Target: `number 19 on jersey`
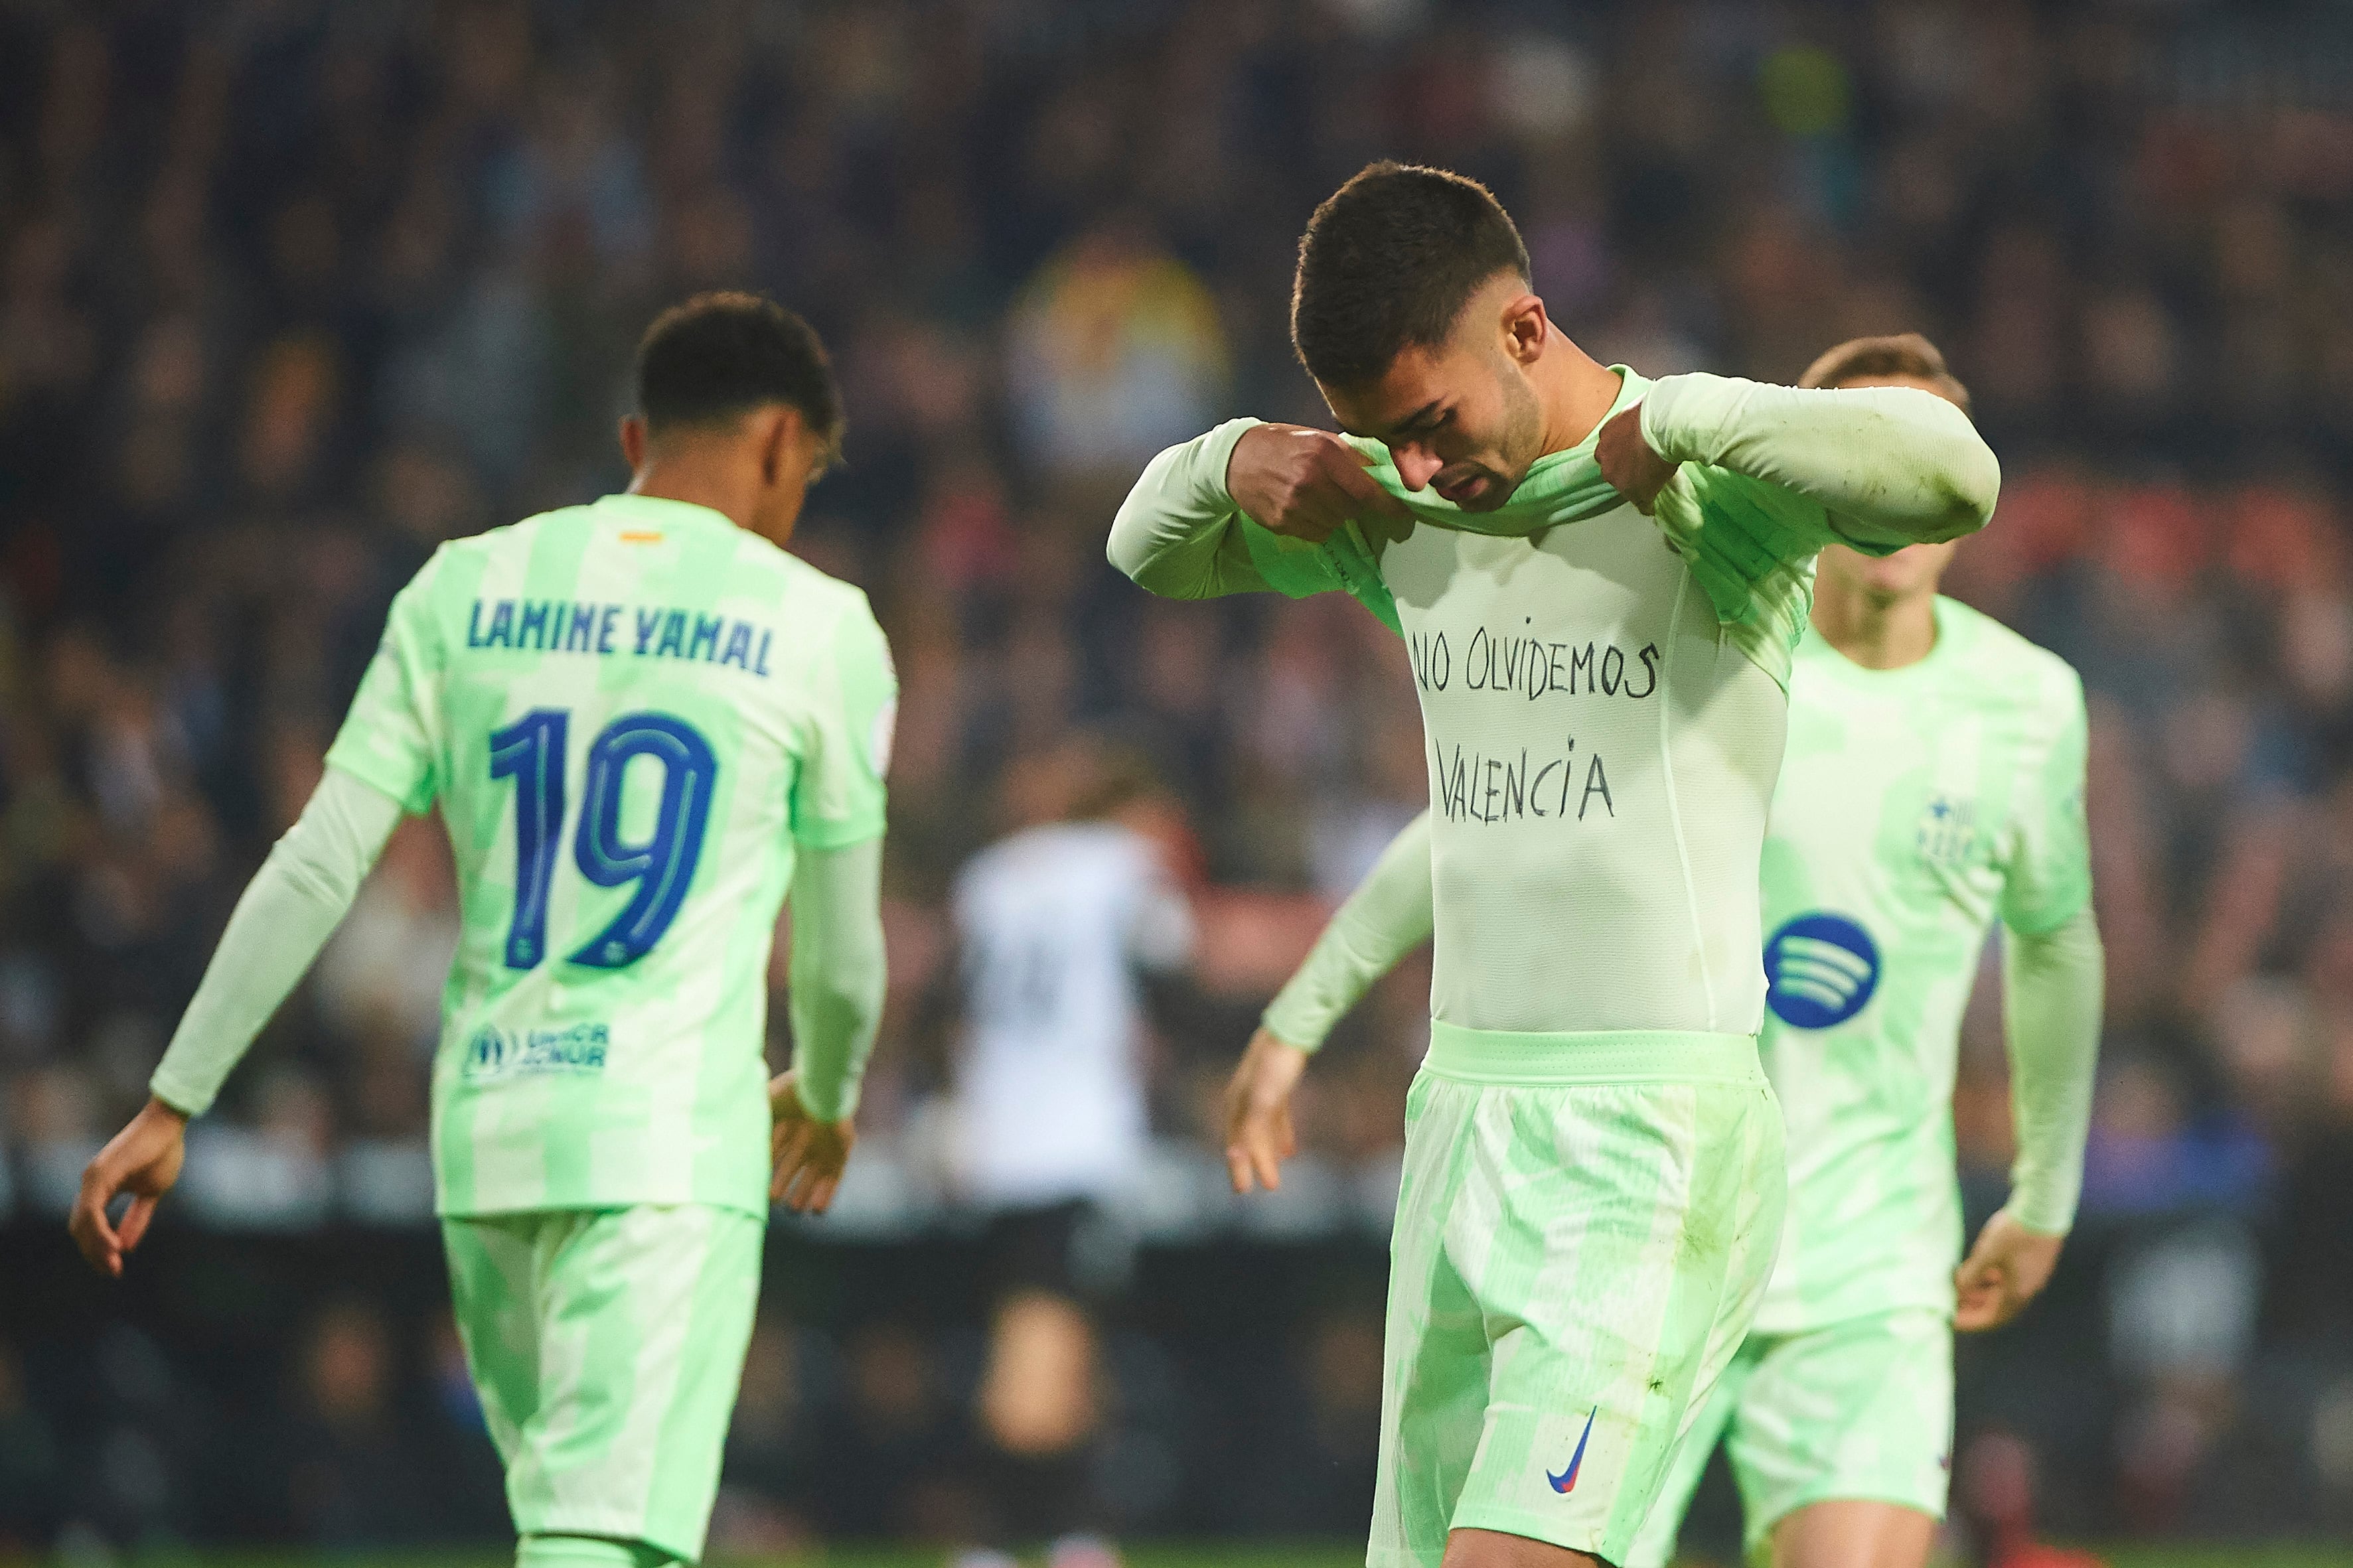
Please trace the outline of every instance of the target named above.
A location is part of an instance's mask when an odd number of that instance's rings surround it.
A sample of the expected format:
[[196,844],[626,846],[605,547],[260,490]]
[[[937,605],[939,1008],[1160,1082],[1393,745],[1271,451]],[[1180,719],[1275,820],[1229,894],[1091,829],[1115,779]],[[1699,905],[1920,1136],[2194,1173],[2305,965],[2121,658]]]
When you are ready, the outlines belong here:
[[[588,748],[582,806],[574,837],[573,861],[583,877],[599,888],[637,887],[628,905],[599,931],[568,956],[568,963],[607,970],[628,967],[650,951],[673,921],[693,879],[708,821],[718,766],[712,745],[693,726],[670,714],[645,711],[617,717],[598,733]],[[515,904],[505,945],[505,963],[511,970],[534,969],[546,954],[549,900],[567,812],[565,783],[570,712],[560,709],[535,709],[490,737],[490,777],[515,780],[516,844]],[[640,757],[654,759],[661,767],[660,800],[650,836],[641,843],[626,840],[622,818],[623,782],[629,763]]]

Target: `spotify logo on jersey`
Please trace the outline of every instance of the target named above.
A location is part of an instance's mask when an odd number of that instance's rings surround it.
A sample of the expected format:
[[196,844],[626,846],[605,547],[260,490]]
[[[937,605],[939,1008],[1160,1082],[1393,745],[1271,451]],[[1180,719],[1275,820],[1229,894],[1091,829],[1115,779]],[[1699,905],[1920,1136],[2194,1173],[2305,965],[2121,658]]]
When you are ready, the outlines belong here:
[[1869,1002],[1880,977],[1880,953],[1868,931],[1844,916],[1814,911],[1793,918],[1774,932],[1766,944],[1764,957],[1768,984],[1767,1005],[1784,1023],[1803,1029],[1825,1029],[1852,1018]]

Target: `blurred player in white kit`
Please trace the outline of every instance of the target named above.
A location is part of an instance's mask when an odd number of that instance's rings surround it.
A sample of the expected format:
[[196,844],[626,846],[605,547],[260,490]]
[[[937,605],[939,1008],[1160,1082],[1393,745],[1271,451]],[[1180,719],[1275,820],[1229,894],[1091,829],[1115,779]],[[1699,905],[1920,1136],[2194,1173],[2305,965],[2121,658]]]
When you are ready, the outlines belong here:
[[[977,1405],[1003,1540],[1053,1539],[1052,1568],[1096,1568],[1118,1561],[1088,1512],[1084,1444],[1094,1407],[1094,1327],[1079,1300],[1090,1286],[1087,1239],[1142,1179],[1149,1141],[1145,978],[1181,971],[1193,955],[1195,920],[1160,832],[1167,810],[1140,763],[1082,740],[1018,759],[1008,773],[1003,814],[1013,831],[975,857],[957,877],[951,910],[960,954],[961,1019],[953,1060],[954,1182],[963,1200],[987,1215],[987,1265],[995,1299],[988,1361]],[[977,1552],[963,1560],[976,1565],[1001,1560]]]

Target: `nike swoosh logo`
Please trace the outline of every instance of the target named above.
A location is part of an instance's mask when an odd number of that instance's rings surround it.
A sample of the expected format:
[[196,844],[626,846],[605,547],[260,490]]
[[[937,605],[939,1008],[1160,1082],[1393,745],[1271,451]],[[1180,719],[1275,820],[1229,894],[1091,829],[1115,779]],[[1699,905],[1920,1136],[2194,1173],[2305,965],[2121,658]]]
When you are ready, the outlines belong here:
[[1595,1418],[1598,1415],[1598,1404],[1590,1413],[1568,1466],[1564,1471],[1556,1475],[1547,1472],[1546,1477],[1548,1482],[1556,1492],[1566,1495],[1574,1489]]

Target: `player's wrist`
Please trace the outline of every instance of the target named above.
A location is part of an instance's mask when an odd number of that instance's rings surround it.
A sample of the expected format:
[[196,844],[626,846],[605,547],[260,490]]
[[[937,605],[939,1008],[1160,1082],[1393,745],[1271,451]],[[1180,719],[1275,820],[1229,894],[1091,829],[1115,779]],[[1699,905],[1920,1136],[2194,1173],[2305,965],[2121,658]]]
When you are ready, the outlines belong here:
[[828,1094],[813,1089],[809,1081],[796,1075],[790,1085],[791,1093],[801,1112],[810,1120],[829,1126],[847,1126],[854,1118],[858,1093],[854,1088],[846,1088]]
[[1277,428],[1255,417],[1244,416],[1221,424],[1201,438],[1202,475],[1213,480],[1214,499],[1227,506],[1237,506],[1234,490],[1234,470],[1238,455],[1245,442],[1260,431]]
[[150,1097],[141,1113],[142,1119],[167,1122],[179,1129],[184,1129],[193,1118],[193,1112],[167,1100],[163,1093],[151,1088]]
[[1271,1005],[1261,1017],[1256,1043],[1261,1049],[1281,1049],[1312,1058],[1321,1047],[1328,1036],[1329,1023],[1321,1025],[1281,1013]]
[[2063,1241],[2072,1230],[2072,1215],[2063,1218],[2030,1205],[2021,1205],[2014,1196],[2000,1212],[2002,1217],[2020,1230],[2036,1237],[2048,1240]]

